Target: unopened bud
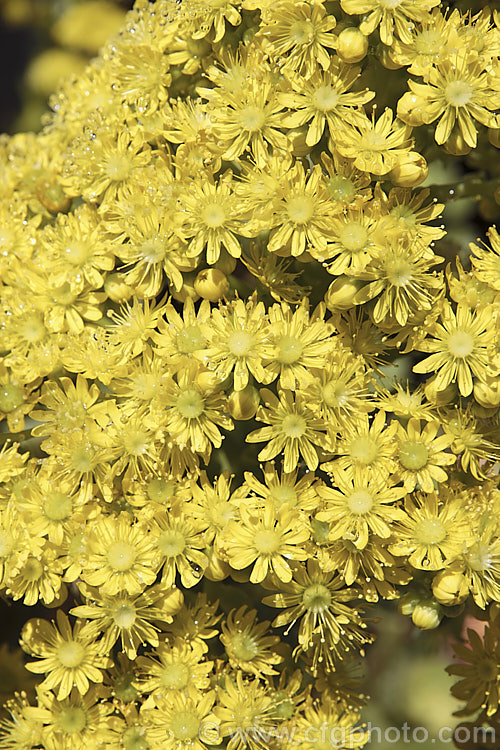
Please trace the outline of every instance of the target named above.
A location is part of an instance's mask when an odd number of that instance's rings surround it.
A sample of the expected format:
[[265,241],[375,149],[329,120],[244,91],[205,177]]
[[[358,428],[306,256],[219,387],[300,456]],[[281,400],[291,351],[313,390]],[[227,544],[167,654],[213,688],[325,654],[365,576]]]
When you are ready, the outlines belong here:
[[194,289],[198,295],[204,299],[215,302],[223,298],[229,288],[229,283],[226,275],[220,270],[216,268],[209,268],[199,272],[194,282]]
[[414,625],[422,630],[432,630],[439,626],[442,618],[442,613],[440,604],[432,599],[419,602],[414,608],[411,616]]
[[352,28],[346,28],[338,35],[337,42],[337,53],[342,60],[348,63],[356,63],[364,59],[368,50],[368,38],[360,32],[358,28],[350,27]]
[[233,391],[228,398],[228,408],[232,417],[237,420],[248,420],[254,417],[258,408],[260,400],[260,396],[258,391],[253,385],[247,385],[242,391]]
[[461,571],[444,570],[438,573],[433,580],[432,586],[434,598],[441,604],[448,606],[454,606],[464,601],[468,597],[469,587],[466,578]]
[[410,152],[404,154],[398,161],[398,163],[391,171],[388,176],[395,185],[403,187],[414,187],[419,185],[428,177],[428,167],[426,161],[423,156],[416,152]]

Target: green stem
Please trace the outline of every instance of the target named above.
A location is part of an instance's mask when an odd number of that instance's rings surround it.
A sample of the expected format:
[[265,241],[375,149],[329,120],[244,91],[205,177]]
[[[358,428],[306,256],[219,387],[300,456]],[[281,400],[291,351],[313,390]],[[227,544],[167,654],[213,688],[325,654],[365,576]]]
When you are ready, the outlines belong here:
[[485,173],[475,173],[465,177],[459,182],[430,186],[431,194],[440,202],[448,203],[447,202],[464,198],[472,198],[476,200],[480,200],[484,198],[490,198],[498,187],[500,187],[500,178],[489,179],[485,179]]

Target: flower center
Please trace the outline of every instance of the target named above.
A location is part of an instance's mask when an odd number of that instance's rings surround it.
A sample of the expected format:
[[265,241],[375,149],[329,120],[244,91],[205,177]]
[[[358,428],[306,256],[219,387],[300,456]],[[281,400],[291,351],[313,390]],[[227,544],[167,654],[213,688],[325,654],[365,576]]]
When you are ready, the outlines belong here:
[[107,559],[110,566],[112,568],[116,571],[123,572],[131,569],[135,561],[136,557],[135,549],[131,544],[124,542],[114,542],[109,548],[107,554]]
[[354,492],[348,497],[348,507],[352,513],[360,515],[367,513],[373,508],[373,500],[371,494],[366,490],[362,489]]
[[40,579],[43,573],[43,567],[39,560],[32,558],[28,558],[23,568],[23,577],[28,581],[36,581]]
[[287,203],[287,213],[290,221],[296,224],[305,224],[310,220],[314,212],[314,201],[308,196],[302,195],[291,198]]
[[487,545],[480,542],[475,544],[467,554],[468,565],[475,571],[480,572],[487,570],[492,566],[493,558]]
[[190,744],[197,737],[200,726],[200,721],[194,712],[185,710],[173,714],[170,724],[170,728],[176,740]]
[[258,131],[264,126],[266,118],[265,114],[262,109],[255,106],[248,106],[242,110],[239,116],[239,119],[242,129],[252,132]]
[[447,344],[449,352],[456,358],[465,358],[473,352],[474,346],[474,339],[472,335],[464,331],[459,330],[449,336]]
[[370,436],[361,436],[352,441],[349,448],[349,453],[353,460],[357,461],[364,464],[370,464],[377,458],[379,450],[376,442]]
[[416,54],[433,56],[439,53],[443,45],[443,40],[441,34],[435,29],[428,29],[423,31],[417,35],[414,41],[414,47],[417,53]]
[[314,38],[314,29],[313,24],[308,20],[303,21],[299,21],[293,24],[290,28],[290,37],[294,44],[298,45],[311,43]]
[[90,249],[88,245],[81,241],[75,240],[65,248],[65,254],[69,263],[75,266],[83,265],[88,260],[90,253]]
[[279,338],[277,359],[283,364],[292,364],[301,358],[303,351],[303,346],[300,340],[293,336],[285,335]]
[[87,724],[87,715],[83,708],[76,706],[75,706],[62,709],[57,718],[57,724],[62,730],[64,732],[68,734],[79,733],[83,731]]
[[174,530],[170,530],[162,533],[158,540],[158,546],[161,552],[167,557],[173,558],[179,555],[184,551],[186,544],[185,536],[180,531]]
[[254,339],[252,335],[244,331],[238,331],[230,335],[228,339],[228,348],[232,354],[238,357],[243,357],[250,353],[253,347]]
[[23,390],[19,387],[13,384],[0,385],[0,412],[6,413],[10,413],[22,404],[25,399]]
[[235,657],[240,660],[245,661],[250,661],[258,654],[259,648],[256,639],[247,633],[238,632],[231,635],[231,647]]
[[147,452],[148,444],[148,434],[140,430],[131,430],[124,436],[124,450],[130,455],[134,455],[138,456]]
[[488,658],[484,658],[479,660],[476,667],[478,676],[482,682],[497,682],[498,671],[498,667],[496,661]]
[[386,265],[386,270],[387,278],[391,285],[398,287],[406,286],[412,279],[412,267],[408,261],[401,259],[390,260]]
[[132,605],[128,604],[120,604],[113,612],[113,618],[115,623],[119,628],[126,629],[130,628],[135,622],[136,618],[136,613],[135,609]]
[[322,397],[325,404],[331,407],[341,407],[345,405],[347,401],[347,395],[345,383],[329,382],[322,388]]
[[188,389],[181,391],[177,398],[176,407],[179,413],[186,419],[194,419],[200,416],[204,409],[204,399],[198,391],[194,389]]
[[126,730],[121,739],[123,746],[125,750],[150,750],[150,745],[144,737],[144,729],[140,727],[131,727]]
[[285,435],[289,438],[300,438],[305,434],[306,428],[306,422],[302,416],[294,414],[289,414],[283,420],[282,425],[282,429]]
[[473,88],[468,82],[457,80],[459,81],[453,81],[446,86],[444,90],[446,100],[451,106],[458,107],[466,106],[469,102],[473,93]]
[[82,663],[85,652],[84,648],[81,644],[74,641],[66,641],[61,644],[57,650],[57,656],[60,663],[67,668],[76,668]]
[[290,507],[295,506],[297,499],[297,493],[294,487],[287,485],[278,485],[271,488],[269,494],[275,504],[278,508],[287,503]]
[[365,227],[359,222],[352,221],[345,224],[339,234],[339,240],[341,245],[350,252],[358,252],[364,249],[368,243],[369,235]]
[[271,555],[279,549],[281,540],[279,532],[272,529],[262,529],[255,534],[254,541],[254,545],[260,554],[267,554]]
[[67,282],[57,288],[53,290],[53,301],[58,304],[68,307],[72,305],[76,298],[76,295],[72,292],[70,284]]
[[444,526],[440,520],[436,518],[430,518],[428,519],[423,519],[417,523],[414,534],[416,539],[419,544],[426,545],[438,544],[446,538],[446,531]]
[[204,348],[206,341],[197,325],[191,325],[180,331],[179,332],[176,337],[176,345],[180,353],[188,354]]
[[327,85],[323,85],[316,89],[312,97],[312,104],[319,110],[325,112],[331,110],[337,106],[339,99],[339,95],[335,88]]
[[166,252],[166,245],[164,241],[160,239],[155,239],[146,241],[141,245],[140,252],[142,258],[146,261],[152,264],[157,263],[165,259]]
[[175,662],[166,666],[165,666],[161,673],[161,683],[165,688],[175,690],[183,690],[188,685],[190,674],[189,670],[186,664],[179,662]]
[[322,613],[330,607],[331,599],[331,594],[328,588],[322,584],[312,584],[304,590],[302,597],[302,602],[305,609],[313,613],[318,614]]
[[69,517],[72,512],[72,500],[68,495],[58,492],[54,492],[47,495],[44,502],[43,510],[46,517],[53,521],[61,521]]
[[41,341],[44,337],[46,333],[46,329],[42,321],[34,315],[33,317],[28,320],[24,321],[20,329],[20,334],[24,340],[30,343],[35,343]]
[[150,500],[163,504],[165,503],[173,497],[175,493],[175,484],[171,481],[159,478],[157,478],[150,481],[147,486],[147,493]]
[[330,178],[328,184],[327,189],[329,194],[334,200],[338,200],[344,202],[351,202],[355,199],[356,190],[355,186],[351,180],[341,175],[335,175]]
[[131,168],[131,162],[128,156],[116,153],[109,156],[104,165],[104,173],[109,179],[117,182],[125,180],[129,175]]
[[201,216],[202,220],[209,228],[216,228],[222,226],[226,220],[226,213],[220,205],[216,203],[209,203],[202,209]]
[[422,443],[414,441],[407,441],[401,445],[399,452],[399,459],[402,465],[407,469],[411,471],[417,471],[423,468],[428,463],[429,452],[427,447]]

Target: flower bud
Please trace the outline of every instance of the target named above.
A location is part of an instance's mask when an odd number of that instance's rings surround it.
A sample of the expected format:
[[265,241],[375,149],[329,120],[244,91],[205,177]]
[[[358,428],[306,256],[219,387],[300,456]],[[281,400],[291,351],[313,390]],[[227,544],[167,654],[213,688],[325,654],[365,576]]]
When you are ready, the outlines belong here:
[[247,385],[242,391],[232,391],[228,399],[228,408],[232,417],[237,420],[249,420],[255,416],[260,400],[260,396],[258,391],[253,385]]
[[416,605],[411,615],[413,623],[415,626],[422,630],[429,630],[434,629],[439,626],[442,618],[441,605],[432,599],[428,599],[420,602]]
[[428,167],[426,161],[423,156],[416,152],[411,152],[403,154],[396,165],[391,171],[388,176],[395,185],[403,187],[414,187],[419,185],[428,177]]
[[197,294],[204,299],[215,302],[223,298],[229,289],[229,283],[226,275],[220,270],[216,268],[209,268],[199,272],[194,282],[194,288]]
[[331,283],[324,297],[326,305],[331,312],[337,309],[350,309],[354,304],[354,298],[356,294],[362,287],[364,282],[359,279],[352,278],[342,274]]
[[132,296],[134,290],[124,281],[122,273],[112,273],[107,276],[104,283],[104,289],[109,298],[114,302],[121,303],[128,301]]
[[221,248],[220,256],[219,256],[218,260],[214,263],[213,267],[221,271],[227,276],[233,273],[236,267],[237,263],[236,259],[232,256],[223,248]]
[[474,384],[474,399],[482,406],[486,408],[492,408],[500,406],[500,380],[495,377],[489,377],[484,380],[477,380]]
[[366,56],[368,49],[368,38],[360,32],[358,28],[353,27],[349,27],[341,31],[337,39],[337,54],[342,60],[348,63],[356,63],[362,60]]
[[411,126],[419,126],[425,123],[425,118],[420,99],[412,92],[406,92],[399,100],[397,106],[397,115],[399,119]]
[[434,598],[441,604],[448,606],[454,606],[464,601],[468,597],[469,587],[466,578],[461,571],[444,570],[438,573],[433,580],[432,586]]

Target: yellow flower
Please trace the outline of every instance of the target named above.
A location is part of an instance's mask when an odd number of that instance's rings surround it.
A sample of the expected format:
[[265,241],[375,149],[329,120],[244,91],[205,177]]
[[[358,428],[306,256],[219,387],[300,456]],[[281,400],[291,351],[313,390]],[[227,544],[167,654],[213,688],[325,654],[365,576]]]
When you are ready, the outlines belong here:
[[421,431],[419,419],[411,418],[406,428],[399,424],[396,436],[397,444],[396,454],[398,463],[396,474],[399,479],[403,481],[406,492],[410,492],[417,488],[427,493],[433,493],[437,483],[448,481],[448,476],[443,467],[454,463],[456,459],[453,454],[445,451],[452,444],[452,437],[448,434],[437,435],[441,428],[439,421],[428,421]]
[[206,660],[203,648],[199,643],[186,643],[180,638],[176,638],[171,641],[162,641],[158,647],[158,643],[152,655],[140,656],[137,661],[138,675],[137,683],[142,691],[153,694],[155,702],[159,699],[181,692],[185,694],[206,690],[210,683],[209,675],[213,667],[213,662]]
[[25,667],[36,674],[48,673],[40,687],[49,690],[57,688],[57,699],[61,701],[68,697],[75,686],[82,696],[89,692],[90,682],[99,683],[103,680],[102,670],[111,664],[110,660],[104,655],[103,644],[95,641],[93,637],[83,631],[83,623],[76,623],[73,630],[67,616],[59,609],[56,616],[57,624],[40,619],[29,620],[22,629],[21,645],[29,655],[38,657],[41,661],[29,662]]
[[414,568],[426,570],[439,570],[445,567],[448,560],[457,557],[470,536],[470,528],[466,513],[458,498],[448,497],[441,498],[434,494],[417,494],[414,498],[409,495],[405,501],[406,518],[395,524],[394,533],[395,541],[388,546],[391,553],[397,555],[408,555],[408,561]]
[[338,469],[345,469],[351,472],[356,468],[368,468],[379,476],[387,477],[394,469],[394,456],[395,452],[394,437],[397,425],[393,422],[387,427],[385,411],[379,410],[375,415],[371,423],[367,415],[363,415],[355,424],[349,425],[336,447],[336,455],[335,459],[322,465],[324,470],[334,473]]
[[347,748],[351,749],[363,747],[370,739],[370,732],[362,726],[357,726],[361,715],[350,708],[346,708],[328,694],[323,695],[320,701],[313,701],[310,697],[301,709],[301,713],[296,723],[296,727],[299,737],[304,736],[300,741],[301,750],[335,750],[335,748]]
[[286,0],[263,9],[263,16],[257,39],[261,39],[264,51],[276,58],[282,58],[283,70],[290,70],[306,76],[313,74],[318,63],[324,69],[328,69],[331,54],[327,50],[336,47],[336,37],[331,30],[337,25],[334,15],[328,15],[323,5],[317,3],[301,2],[296,3]]
[[252,472],[244,472],[245,482],[233,494],[233,498],[244,500],[245,506],[254,511],[261,511],[269,505],[273,506],[277,513],[283,508],[298,511],[306,516],[318,506],[319,500],[316,488],[316,478],[313,472],[308,472],[298,479],[298,470],[288,473],[282,471],[280,476],[276,470],[273,463],[267,462],[263,468],[265,485],[259,481]]
[[177,571],[180,575],[182,585],[188,588],[194,586],[199,582],[208,563],[208,559],[202,551],[206,545],[198,525],[192,520],[182,514],[169,513],[162,511],[156,514],[150,533],[151,543],[155,552],[155,559],[159,561],[159,566],[162,570],[162,582],[167,586],[174,585]]
[[411,32],[416,25],[426,21],[432,8],[440,4],[440,0],[397,0],[389,2],[385,0],[341,0],[341,7],[345,13],[364,15],[359,27],[361,32],[368,36],[378,27],[381,41],[386,45],[391,46],[394,40],[394,34],[407,44],[411,41]]
[[376,175],[385,175],[396,166],[400,157],[410,152],[411,146],[410,134],[411,128],[394,118],[391,108],[386,108],[377,120],[366,118],[362,124],[339,130],[335,143],[338,150],[343,156],[353,160],[354,166],[362,171],[370,172]]
[[264,305],[254,297],[246,302],[238,299],[218,309],[214,309],[203,330],[208,342],[203,350],[198,350],[195,355],[204,363],[209,362],[217,378],[222,382],[233,372],[234,391],[241,391],[248,385],[250,374],[260,383],[269,383],[273,376],[264,369],[263,362],[268,348],[267,344],[270,334],[270,326]]
[[309,530],[296,511],[292,511],[285,507],[277,513],[272,507],[266,507],[256,516],[243,505],[240,509],[241,518],[229,522],[221,538],[220,547],[233,569],[241,570],[253,564],[250,576],[251,583],[261,583],[272,570],[281,581],[291,581],[292,573],[288,560],[305,560],[309,555],[301,545],[309,539]]
[[419,351],[432,353],[412,368],[415,373],[436,372],[433,381],[439,391],[443,390],[451,383],[457,382],[461,396],[471,395],[473,388],[473,375],[483,381],[490,374],[496,374],[492,368],[492,349],[495,339],[495,327],[491,325],[491,316],[489,310],[483,309],[474,312],[464,305],[458,305],[455,313],[449,302],[444,302],[439,321],[431,325],[426,338],[414,347]]
[[[67,593],[62,580],[63,567],[58,547],[40,537],[33,537],[29,540],[29,544],[25,547],[23,537],[18,537],[18,543],[21,548],[13,561],[13,569],[8,571],[8,578],[4,582],[6,593],[16,601],[22,598],[25,606],[32,606],[40,600],[45,605],[56,603],[60,596],[63,601]],[[8,544],[8,538],[4,537]],[[26,549],[28,555],[24,554]]]
[[331,450],[331,439],[326,433],[326,424],[322,419],[318,419],[307,405],[304,393],[297,392],[294,401],[292,391],[279,391],[279,397],[275,396],[269,389],[261,389],[261,396],[265,406],[259,406],[256,419],[269,425],[249,433],[246,437],[246,441],[251,443],[267,441],[268,445],[259,452],[258,456],[259,460],[266,461],[274,458],[282,452],[284,456],[284,471],[288,473],[294,470],[299,462],[299,456],[302,455],[309,470],[315,470],[319,463],[318,449]]
[[71,608],[70,613],[76,617],[91,620],[85,623],[84,632],[96,639],[102,632],[103,636],[102,642],[105,652],[109,652],[120,638],[121,649],[132,660],[136,658],[138,647],[147,642],[156,648],[159,644],[158,632],[160,628],[151,622],[171,622],[176,611],[182,607],[183,595],[178,589],[165,587],[161,585],[152,586],[142,594],[134,596],[121,592],[112,596],[103,594],[99,590],[79,583],[79,592],[88,603]]
[[474,121],[478,121],[485,126],[495,128],[500,126],[498,116],[494,112],[500,89],[500,82],[488,74],[484,67],[484,61],[470,55],[465,48],[430,69],[428,83],[422,84],[409,80],[410,92],[406,93],[398,103],[398,116],[410,125],[430,124],[440,118],[435,131],[435,139],[438,144],[446,143],[450,136],[456,123],[461,136],[467,145],[473,148],[477,142],[477,128]]
[[220,722],[220,731],[222,736],[228,736],[227,750],[258,750],[263,747],[261,737],[268,738],[275,726],[277,718],[276,706],[267,689],[258,678],[249,679],[244,677],[242,672],[238,669],[233,676],[225,675],[223,684],[217,695],[217,704],[214,708],[214,713]]
[[317,520],[331,522],[329,538],[335,540],[342,538],[352,541],[357,548],[362,549],[366,547],[372,534],[382,538],[388,538],[392,532],[392,521],[404,519],[404,513],[394,504],[407,494],[405,487],[387,486],[387,479],[371,474],[368,469],[363,470],[354,470],[352,476],[339,471],[334,474],[335,489],[324,485],[318,485],[317,492],[325,501],[325,509],[316,514]]
[[275,650],[280,641],[279,636],[269,635],[269,621],[256,622],[257,612],[254,608],[248,611],[245,605],[236,610],[232,609],[227,616],[227,620],[222,622],[222,631],[220,638],[229,658],[229,663],[233,669],[240,669],[258,676],[278,674],[274,667],[283,661],[283,657]]
[[167,303],[163,313],[166,319],[161,319],[152,335],[157,350],[161,357],[168,359],[169,371],[173,373],[186,367],[192,360],[192,356],[197,353],[201,354],[207,345],[205,324],[211,317],[210,303],[206,300],[202,300],[196,311],[193,302],[189,297],[184,303],[182,315],[179,314],[171,302]]
[[491,247],[484,244],[484,242],[481,247],[471,242],[469,246],[472,252],[471,262],[476,278],[487,284],[496,291],[500,291],[500,237],[495,227],[490,227],[487,231],[487,235],[490,241]]
[[158,567],[157,556],[152,540],[144,528],[137,524],[133,524],[125,512],[116,517],[103,517],[90,532],[81,577],[89,586],[99,586],[102,594],[113,596],[122,591],[132,595],[138,594],[155,581]]
[[363,124],[364,116],[361,107],[375,97],[375,93],[367,90],[355,92],[349,91],[360,75],[360,69],[340,62],[337,58],[333,58],[326,70],[317,69],[310,77],[303,79],[295,75],[290,77],[290,83],[293,91],[279,94],[279,101],[285,106],[294,111],[282,118],[282,123],[285,127],[296,128],[309,123],[305,143],[310,147],[319,142],[327,125],[331,138],[335,140],[337,130],[346,124],[350,125]]
[[340,576],[322,571],[316,561],[309,560],[306,566],[296,565],[292,582],[280,584],[278,593],[265,597],[262,602],[268,606],[280,608],[285,610],[274,619],[273,627],[281,627],[288,625],[285,636],[299,619],[298,645],[293,654],[313,652],[313,672],[317,671],[318,662],[324,662],[332,670],[335,666],[353,646],[359,647],[371,639],[363,631],[366,627],[357,610],[343,603],[357,597],[354,591],[343,587],[343,582]]
[[141,714],[147,724],[148,730],[148,735],[155,744],[167,750],[206,750],[207,745],[211,746],[220,742],[218,727],[218,720],[212,711],[216,693],[212,690],[205,693],[194,692],[189,694],[173,691],[165,696],[158,699],[154,708],[149,704],[144,704]]

